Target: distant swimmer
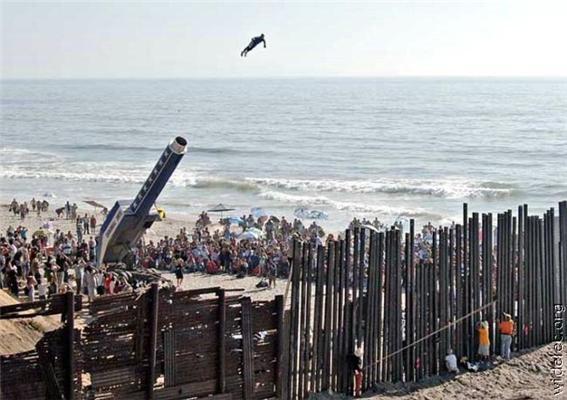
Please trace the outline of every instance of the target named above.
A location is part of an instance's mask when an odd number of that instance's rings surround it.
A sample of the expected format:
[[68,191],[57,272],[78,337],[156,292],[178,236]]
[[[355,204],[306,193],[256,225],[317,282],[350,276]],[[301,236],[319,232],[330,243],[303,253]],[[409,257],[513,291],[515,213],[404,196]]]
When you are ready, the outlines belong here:
[[255,37],[252,38],[250,43],[241,53],[241,57],[246,57],[248,52],[252,50],[254,48],[259,44],[263,42],[264,46],[265,49],[266,47],[266,42],[264,37],[264,33],[259,36]]

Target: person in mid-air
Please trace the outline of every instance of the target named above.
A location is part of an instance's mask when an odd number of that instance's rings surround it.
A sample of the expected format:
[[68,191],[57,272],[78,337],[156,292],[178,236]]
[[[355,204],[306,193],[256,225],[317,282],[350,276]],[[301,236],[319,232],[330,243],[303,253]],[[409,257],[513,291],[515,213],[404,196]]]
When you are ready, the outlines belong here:
[[263,42],[264,46],[265,49],[266,47],[266,42],[264,37],[264,33],[259,36],[255,37],[252,38],[250,43],[241,53],[241,57],[246,57],[248,52],[250,51],[259,44]]

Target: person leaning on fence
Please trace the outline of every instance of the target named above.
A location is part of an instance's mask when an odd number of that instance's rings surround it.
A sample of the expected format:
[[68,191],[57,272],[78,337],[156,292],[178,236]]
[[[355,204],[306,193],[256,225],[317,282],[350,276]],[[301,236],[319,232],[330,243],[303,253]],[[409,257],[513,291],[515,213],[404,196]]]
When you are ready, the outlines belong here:
[[352,374],[354,383],[353,389],[353,393],[354,397],[360,397],[362,393],[362,389],[363,373],[362,369],[363,349],[361,345],[358,345],[355,341],[355,346],[354,350],[348,357],[348,367]]
[[455,373],[459,373],[459,370],[457,364],[457,359],[452,349],[449,349],[447,354],[445,358],[446,367],[449,372]]
[[489,336],[489,327],[487,321],[483,321],[478,323],[477,324],[477,329],[479,336],[479,341],[478,354],[482,360],[487,360],[489,356],[490,341]]
[[501,341],[501,357],[505,359],[509,360],[511,355],[511,349],[512,339],[515,333],[515,324],[510,314],[504,313],[503,316],[503,320],[499,324],[499,329]]

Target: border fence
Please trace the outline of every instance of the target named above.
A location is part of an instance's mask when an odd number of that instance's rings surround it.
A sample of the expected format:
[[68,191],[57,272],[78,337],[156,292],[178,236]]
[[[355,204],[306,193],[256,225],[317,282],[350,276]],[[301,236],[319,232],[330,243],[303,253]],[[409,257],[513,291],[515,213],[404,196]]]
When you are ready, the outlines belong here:
[[[567,202],[560,202],[557,216],[553,207],[542,216],[529,215],[527,204],[519,207],[515,215],[509,210],[498,215],[469,213],[467,203],[463,208],[463,222],[449,227],[440,227],[433,230],[427,258],[416,256],[416,229],[413,219],[407,233],[393,227],[382,232],[367,227],[355,228],[321,246],[295,240],[293,250],[290,299],[278,295],[271,301],[251,301],[249,297],[232,296],[220,287],[180,292],[153,285],[142,294],[128,293],[97,298],[85,308],[80,298],[69,292],[46,300],[0,307],[0,319],[25,319],[40,315],[62,315],[63,327],[45,334],[34,350],[0,357],[1,399],[185,399],[206,398],[210,400],[251,399],[304,399],[311,393],[327,391],[352,394],[353,382],[349,359],[357,347],[362,349],[363,390],[389,382],[411,382],[442,373],[447,350],[474,360],[478,341],[475,325],[481,319],[489,322],[492,354],[499,351],[498,319],[504,312],[512,315],[518,327],[512,346],[517,351],[557,340],[556,329],[567,327],[567,276]],[[75,327],[76,311],[84,311],[84,326]]]
[[518,327],[512,350],[521,350],[554,341],[554,323],[567,327],[567,311],[558,317],[558,306],[567,306],[567,202],[560,202],[558,219],[553,207],[542,216],[529,215],[527,205],[519,206],[515,216],[511,210],[496,215],[496,225],[492,214],[469,213],[468,206],[464,203],[462,223],[434,229],[430,245],[430,256],[424,261],[415,255],[415,223],[410,221],[409,232],[405,233],[393,227],[382,233],[365,227],[348,230],[337,240],[328,241],[326,246],[316,246],[309,242],[294,242],[291,286],[290,333],[284,398],[303,399],[310,393],[330,391],[351,394],[353,382],[349,357],[357,347],[362,348],[363,389],[369,389],[386,382],[410,382],[442,372],[447,351],[451,348],[458,358],[475,359],[478,340],[475,324],[480,320],[488,320],[491,340],[491,353],[499,353],[498,321],[504,313],[511,314]]
[[[160,290],[155,283],[150,289],[142,294],[129,293],[98,298],[90,303],[84,329],[74,329],[74,310],[81,310],[82,302],[76,302],[76,307],[69,307],[74,301],[73,293],[55,296],[53,300],[2,307],[0,318],[27,318],[32,316],[62,313],[65,323],[62,328],[46,333],[36,346],[36,350],[1,357],[1,399],[180,399],[205,397],[214,400],[274,398],[279,387],[280,349],[283,344],[283,296],[278,296],[272,301],[252,302],[249,297],[229,296],[220,287],[187,291]],[[33,308],[39,308],[39,313],[23,313]]]

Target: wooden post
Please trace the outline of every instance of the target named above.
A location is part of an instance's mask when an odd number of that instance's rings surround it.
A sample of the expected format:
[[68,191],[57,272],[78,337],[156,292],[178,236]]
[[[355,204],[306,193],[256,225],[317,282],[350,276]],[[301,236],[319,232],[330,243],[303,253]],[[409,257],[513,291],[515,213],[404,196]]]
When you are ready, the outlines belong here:
[[523,328],[524,324],[524,304],[525,282],[525,255],[524,251],[525,235],[525,225],[522,205],[518,209],[518,259],[517,266],[518,282],[517,305],[517,318],[516,322],[517,326],[517,350],[520,350],[524,348],[525,337]]
[[333,308],[332,316],[333,314],[332,333],[332,359],[333,365],[331,382],[333,391],[337,392],[339,384],[339,371],[341,368],[339,347],[340,341],[340,334],[339,317],[340,313],[339,304],[340,294],[339,290],[340,284],[340,270],[341,266],[340,261],[340,242],[335,241],[333,251],[334,251],[333,264],[334,275],[333,282]]
[[[463,304],[463,315],[467,314],[470,310],[469,309],[470,292],[469,285],[469,262],[468,239],[468,233],[469,229],[468,222],[468,203],[463,203],[463,218],[462,241],[462,252],[463,274],[463,298],[462,296]],[[469,358],[472,359],[474,345],[471,340],[469,329],[470,324],[469,321],[463,321],[463,336],[464,350]]]
[[283,295],[277,295],[275,298],[275,303],[277,319],[277,359],[277,364],[276,369],[277,373],[276,388],[276,397],[280,399],[283,398],[284,386],[286,375],[284,371],[285,366],[283,362],[284,356],[286,335],[284,331],[285,327],[284,323],[285,319],[284,320],[285,307]]
[[[339,346],[338,350],[339,354],[339,362],[340,366],[339,370],[339,374],[337,378],[338,384],[338,391],[344,393],[346,390],[345,379],[349,374],[347,366],[346,341],[347,327],[345,321],[346,316],[345,311],[345,304],[347,300],[345,297],[347,277],[345,255],[345,240],[341,240],[339,247],[338,267],[339,271],[339,293],[338,306],[339,310],[338,321],[339,330],[338,334]],[[348,237],[348,231],[347,233],[347,239]]]
[[290,316],[290,332],[289,367],[288,369],[289,373],[289,396],[291,399],[295,399],[297,395],[298,373],[298,359],[299,309],[300,276],[301,272],[301,245],[297,240],[293,240],[292,279],[292,290]]
[[[559,260],[557,272],[557,285],[556,283],[557,296],[556,305],[563,305],[563,307],[567,307],[567,201],[564,201],[559,204],[559,250]],[[567,312],[563,312],[563,326],[567,328]]]
[[[392,273],[392,253],[391,249],[392,235],[390,230],[387,229],[385,237],[385,260],[384,283],[385,288],[384,295],[384,324],[383,330],[384,334],[382,356],[386,356],[393,351],[393,342],[391,333],[393,326],[391,319],[392,311],[392,302],[391,291],[393,274]],[[391,357],[383,361],[381,366],[383,374],[382,379],[385,382],[391,382]]]
[[[218,291],[219,317],[218,336],[219,340],[218,363],[218,393],[224,393],[226,389],[226,303],[225,290],[221,289]],[[278,345],[280,339],[282,336],[278,326]],[[278,368],[279,366],[279,355],[278,357]],[[278,318],[280,317],[278,313]]]
[[328,253],[327,258],[327,277],[325,293],[325,310],[324,321],[325,325],[324,336],[324,350],[323,357],[324,361],[323,368],[323,383],[322,390],[325,391],[331,389],[332,357],[332,314],[333,292],[334,270],[334,242],[329,242],[327,250]]
[[[408,330],[409,334],[407,337],[408,344],[413,343],[416,339],[415,328],[416,330],[416,275],[414,255],[415,223],[414,219],[410,219],[410,225],[409,240],[406,241],[407,253],[407,290],[407,300],[406,304],[409,304],[407,311]],[[408,362],[409,380],[410,382],[415,381],[416,375],[415,376],[416,347],[412,346],[409,350]]]
[[360,250],[360,228],[356,227],[354,230],[353,245],[353,261],[352,268],[353,272],[352,277],[352,312],[351,321],[352,329],[351,338],[353,343],[356,341],[357,337],[358,328],[357,324],[358,318],[357,318],[358,296],[359,298],[358,286],[360,267],[359,259],[361,251]]
[[241,299],[241,309],[242,317],[241,321],[242,325],[243,360],[244,400],[250,400],[254,398],[254,368],[253,345],[252,318],[252,309],[251,300],[248,296]]
[[358,291],[357,318],[357,337],[359,345],[363,340],[362,323],[363,319],[364,301],[364,292],[365,270],[366,241],[366,229],[361,229],[360,234],[359,257]]
[[375,248],[374,244],[375,238],[375,232],[371,231],[370,234],[368,274],[368,279],[366,301],[365,326],[365,337],[364,341],[365,343],[363,364],[364,366],[364,376],[363,389],[366,390],[372,385],[371,379],[371,372],[373,360],[372,361],[373,341],[373,332],[372,332],[374,316],[373,312],[374,288],[374,254]]
[[298,379],[298,398],[302,399],[305,394],[306,361],[306,350],[307,346],[306,337],[307,333],[305,329],[306,321],[306,305],[307,297],[306,299],[307,277],[309,268],[308,263],[308,249],[311,245],[308,243],[303,243],[302,250],[301,261],[300,290],[300,304],[299,302],[300,309],[299,313],[300,319],[300,327],[296,334],[299,335],[299,343],[298,358],[299,362],[298,371],[299,372]]
[[[303,275],[306,280],[306,308],[305,327],[303,328],[305,335],[304,365],[304,396],[306,399],[309,391],[310,378],[313,374],[313,369],[312,371],[310,362],[311,338],[311,321],[312,297],[313,275],[313,249],[312,245],[308,245],[307,273]],[[310,390],[313,390],[312,385]]]
[[324,248],[321,246],[317,246],[317,255],[316,266],[317,264],[316,279],[315,308],[314,309],[314,326],[313,330],[314,334],[313,343],[313,352],[312,369],[313,373],[311,377],[311,387],[314,392],[318,392],[321,390],[321,386],[322,356],[322,337],[321,337],[323,330],[323,303],[324,277],[325,273],[324,268]]
[[[458,223],[455,228],[455,284],[456,296],[455,301],[456,313],[456,317],[459,318],[464,315],[464,303],[463,296],[464,298],[463,287],[464,283],[463,268],[462,245],[463,244],[462,235],[462,226]],[[464,331],[465,322],[456,327],[455,332],[456,353],[461,356],[465,354]]]
[[152,283],[149,293],[150,295],[150,301],[149,326],[150,330],[149,335],[149,355],[148,378],[146,389],[146,395],[147,399],[152,400],[154,399],[154,385],[156,378],[156,356],[158,329],[159,286],[159,283]]
[[[449,305],[448,309],[450,322],[454,322],[457,317],[455,302],[456,296],[455,279],[456,275],[455,270],[455,259],[454,255],[455,251],[455,230],[452,226],[449,230],[448,264],[448,269],[449,289],[448,293],[449,297]],[[449,330],[449,344],[455,353],[457,348],[456,345],[455,334],[456,330],[454,325]]]
[[[402,274],[401,251],[401,231],[396,228],[394,238],[395,262],[396,280],[395,284],[396,320],[396,351],[400,350],[403,346],[402,327]],[[397,370],[396,373],[396,379],[398,382],[402,381],[403,367],[403,356],[401,352],[399,352],[396,357]]]
[[75,390],[74,385],[74,370],[75,368],[74,357],[74,294],[71,290],[66,293],[65,322],[66,347],[65,352],[66,359],[65,364],[66,375],[65,376],[65,399],[74,400],[74,394]]

